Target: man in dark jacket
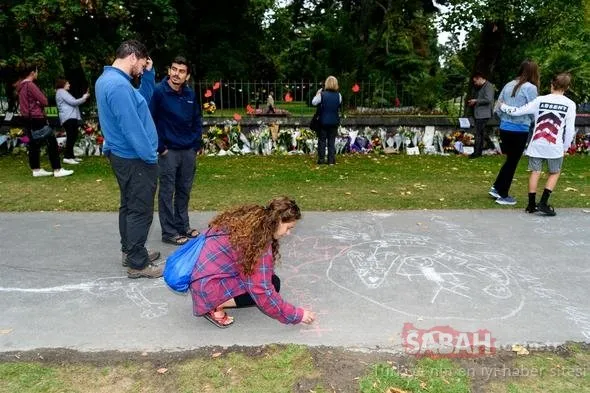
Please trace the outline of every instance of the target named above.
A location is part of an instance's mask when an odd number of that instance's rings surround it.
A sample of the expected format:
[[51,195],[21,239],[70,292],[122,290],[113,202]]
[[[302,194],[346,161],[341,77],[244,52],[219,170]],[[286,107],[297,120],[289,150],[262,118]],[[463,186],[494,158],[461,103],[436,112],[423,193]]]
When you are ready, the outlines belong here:
[[185,244],[191,238],[198,236],[199,232],[190,227],[188,211],[189,200],[196,169],[196,155],[200,148],[202,133],[202,117],[200,107],[194,91],[186,83],[190,77],[190,69],[187,60],[181,56],[177,56],[172,62],[169,68],[168,76],[157,85],[150,103],[150,108],[156,127],[158,135],[159,171],[159,192],[158,196],[159,210],[159,216],[162,232],[162,241],[170,244],[179,245]]
[[486,125],[491,117],[494,98],[494,86],[487,80],[485,78],[482,73],[476,73],[473,77],[474,86],[477,88],[475,98],[468,101],[468,105],[473,106],[473,113],[475,121],[475,126],[476,130],[474,151],[469,158],[476,158],[481,157],[484,143]]

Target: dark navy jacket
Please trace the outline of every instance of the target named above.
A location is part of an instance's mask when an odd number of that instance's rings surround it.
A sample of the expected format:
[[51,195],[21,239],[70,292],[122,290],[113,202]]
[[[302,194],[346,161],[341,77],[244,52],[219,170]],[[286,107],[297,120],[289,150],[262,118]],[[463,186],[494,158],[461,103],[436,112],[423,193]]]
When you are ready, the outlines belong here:
[[340,101],[340,95],[338,92],[326,90],[322,92],[320,105],[321,105],[320,121],[322,125],[327,126],[334,126],[339,125],[340,121],[339,115]]
[[158,152],[161,153],[167,149],[174,150],[180,150],[192,148],[198,151],[200,148],[202,136],[202,119],[200,105],[196,99],[195,93],[190,87],[185,84],[179,92],[174,91],[168,84],[168,77],[166,77],[155,88],[150,104],[150,108],[157,131],[158,135]]

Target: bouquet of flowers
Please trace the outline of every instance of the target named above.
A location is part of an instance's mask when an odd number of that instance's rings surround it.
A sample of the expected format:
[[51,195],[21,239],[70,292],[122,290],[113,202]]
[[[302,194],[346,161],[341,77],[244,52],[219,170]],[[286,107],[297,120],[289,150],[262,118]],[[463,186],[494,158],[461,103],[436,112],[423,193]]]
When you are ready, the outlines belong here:
[[216,107],[215,102],[211,101],[209,102],[205,102],[203,105],[203,112],[207,114],[214,114],[216,110]]

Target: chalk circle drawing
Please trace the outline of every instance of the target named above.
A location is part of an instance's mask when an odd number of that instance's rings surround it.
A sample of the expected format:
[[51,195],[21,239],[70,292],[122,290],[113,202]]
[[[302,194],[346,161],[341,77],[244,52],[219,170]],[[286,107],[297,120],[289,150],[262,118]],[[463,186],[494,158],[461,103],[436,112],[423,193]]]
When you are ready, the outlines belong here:
[[136,281],[132,281],[125,277],[106,277],[83,283],[41,288],[12,288],[0,287],[0,292],[13,292],[43,294],[53,294],[80,291],[94,296],[101,297],[116,295],[121,291],[127,299],[140,309],[141,313],[141,318],[150,319],[161,317],[168,314],[168,303],[150,301],[146,295],[146,291],[166,286],[162,279],[156,280],[145,285],[145,282]]
[[[323,227],[336,239],[347,242],[348,246],[330,260],[326,273],[327,279],[337,286],[384,308],[410,316],[436,319],[481,320],[505,319],[516,315],[524,305],[524,297],[518,282],[510,272],[510,268],[515,262],[505,255],[496,253],[467,253],[445,245],[438,245],[425,235],[399,232],[385,232],[379,222],[364,223],[356,220],[350,223],[335,222]],[[469,310],[469,314],[465,316],[465,310]],[[372,236],[374,240],[365,241]]]

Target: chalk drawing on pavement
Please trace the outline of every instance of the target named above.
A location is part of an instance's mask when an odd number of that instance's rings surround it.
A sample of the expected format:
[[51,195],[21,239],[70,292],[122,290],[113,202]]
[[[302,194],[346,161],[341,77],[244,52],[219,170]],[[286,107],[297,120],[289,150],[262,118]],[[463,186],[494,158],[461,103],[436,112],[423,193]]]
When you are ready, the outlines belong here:
[[151,319],[158,318],[168,314],[168,303],[150,301],[146,295],[146,291],[157,288],[166,287],[161,279],[148,282],[146,281],[132,281],[125,277],[107,277],[77,284],[70,284],[59,286],[40,288],[14,288],[0,287],[0,292],[11,292],[41,294],[53,294],[80,291],[95,296],[100,297],[111,296],[121,292],[136,306],[141,310],[140,318]]
[[[507,268],[515,264],[512,259],[501,253],[464,252],[450,246],[438,244],[424,234],[384,231],[380,217],[368,216],[363,219],[328,223],[322,229],[332,237],[346,243],[346,247],[330,260],[326,273],[328,280],[337,286],[382,307],[405,315],[426,318],[472,320],[488,320],[505,319],[516,315],[524,305],[524,297],[518,282]],[[434,216],[431,221],[444,227],[447,234],[463,242],[452,242],[461,246],[478,244],[472,232]],[[464,310],[469,310],[468,316]]]

